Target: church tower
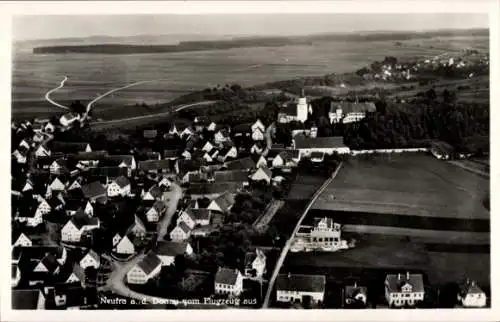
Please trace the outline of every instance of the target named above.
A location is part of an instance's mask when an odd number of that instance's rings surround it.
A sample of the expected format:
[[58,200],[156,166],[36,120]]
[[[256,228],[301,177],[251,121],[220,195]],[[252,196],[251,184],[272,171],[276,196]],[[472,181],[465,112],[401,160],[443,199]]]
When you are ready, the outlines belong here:
[[308,116],[309,107],[307,101],[307,99],[304,94],[304,90],[302,89],[301,95],[299,99],[298,98],[297,109],[297,121],[304,122],[307,120]]

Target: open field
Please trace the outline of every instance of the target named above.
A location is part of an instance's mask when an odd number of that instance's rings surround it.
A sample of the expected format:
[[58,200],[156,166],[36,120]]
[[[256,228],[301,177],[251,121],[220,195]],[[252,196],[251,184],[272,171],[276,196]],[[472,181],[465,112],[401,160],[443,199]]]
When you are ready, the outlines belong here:
[[401,239],[397,240],[383,236],[370,236],[366,241],[362,241],[356,248],[334,253],[290,253],[287,257],[283,270],[292,271],[303,271],[307,268],[312,273],[329,271],[334,277],[336,269],[347,271],[352,273],[357,270],[378,270],[387,273],[388,270],[413,270],[425,272],[429,279],[430,283],[440,285],[452,282],[457,282],[466,277],[477,280],[481,285],[488,286],[490,282],[490,257],[489,250],[484,247],[462,247],[456,246],[454,250],[444,247],[439,244],[419,243],[412,240],[406,241]]
[[29,52],[13,52],[12,100],[14,109],[35,108],[18,102],[35,102],[41,100],[46,92],[58,85],[65,75],[69,75],[65,87],[53,94],[54,101],[69,101],[77,99],[87,101],[110,89],[143,80],[159,80],[156,82],[143,84],[117,92],[96,104],[96,110],[112,105],[132,105],[143,102],[153,104],[169,101],[183,94],[202,89],[219,84],[236,83],[247,86],[300,77],[320,75],[327,73],[341,73],[350,72],[390,55],[403,59],[408,57],[435,55],[443,52],[465,48],[480,48],[487,47],[488,37],[460,37],[460,48],[456,48],[456,37],[442,37],[434,39],[425,39],[425,45],[396,47],[391,41],[344,42],[338,41],[317,41],[313,46],[303,45],[276,47],[259,47],[179,53],[131,55],[122,56],[89,54],[34,55]]
[[306,174],[298,174],[294,182],[291,186],[291,189],[286,199],[297,200],[302,200],[309,199],[326,180],[328,178]]
[[[450,220],[489,220],[489,212],[482,204],[483,199],[487,196],[489,187],[489,180],[429,156],[416,154],[409,156],[383,156],[367,158],[352,158],[347,161],[337,177],[318,199],[313,209],[318,209],[336,212],[374,214],[404,216],[418,216],[434,218],[446,218]],[[443,228],[438,226],[433,228],[439,229]]]

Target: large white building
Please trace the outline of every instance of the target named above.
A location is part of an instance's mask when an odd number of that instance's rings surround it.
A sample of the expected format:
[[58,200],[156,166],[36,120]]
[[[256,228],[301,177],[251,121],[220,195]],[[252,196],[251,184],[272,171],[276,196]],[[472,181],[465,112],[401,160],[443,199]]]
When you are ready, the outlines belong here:
[[343,137],[306,137],[302,135],[297,135],[293,140],[293,149],[299,150],[299,154],[300,158],[308,157],[314,152],[321,152],[330,155],[334,153],[343,154],[350,154],[350,149],[343,142]]
[[331,102],[330,106],[330,110],[328,115],[331,123],[333,124],[338,123],[348,123],[357,122],[363,119],[370,113],[376,112],[376,105],[372,102]]
[[234,269],[219,267],[219,268],[215,276],[214,287],[216,294],[225,294],[231,296],[238,296],[242,293],[243,289],[243,276],[238,269]]
[[312,250],[335,251],[341,249],[347,249],[348,247],[346,240],[341,240],[341,225],[335,222],[330,218],[325,217],[323,218],[315,218],[313,227],[304,226],[297,232],[295,241],[292,247],[292,251]]
[[303,303],[305,298],[310,297],[312,303],[324,302],[324,298],[326,281],[326,277],[322,275],[287,274],[280,274],[276,280],[276,290],[277,294],[276,298],[278,302],[298,302]]
[[293,102],[288,103],[284,105],[284,109],[278,114],[278,123],[288,123],[294,121],[304,122],[308,119],[308,115],[312,108],[304,94],[303,89],[301,95],[297,100]]
[[406,307],[404,306],[412,307],[423,300],[425,291],[422,274],[411,274],[408,272],[405,274],[390,274],[386,276],[385,283],[385,294],[388,304],[392,307]]
[[145,284],[151,279],[157,276],[161,272],[162,262],[160,258],[154,253],[150,252],[139,262],[127,272],[127,282],[131,284]]

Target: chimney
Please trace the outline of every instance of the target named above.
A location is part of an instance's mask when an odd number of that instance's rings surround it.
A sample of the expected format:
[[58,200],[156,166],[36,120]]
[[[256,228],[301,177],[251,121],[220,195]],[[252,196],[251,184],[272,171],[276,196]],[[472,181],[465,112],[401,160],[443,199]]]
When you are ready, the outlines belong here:
[[406,277],[406,279],[409,280],[410,278],[410,274],[407,270]]

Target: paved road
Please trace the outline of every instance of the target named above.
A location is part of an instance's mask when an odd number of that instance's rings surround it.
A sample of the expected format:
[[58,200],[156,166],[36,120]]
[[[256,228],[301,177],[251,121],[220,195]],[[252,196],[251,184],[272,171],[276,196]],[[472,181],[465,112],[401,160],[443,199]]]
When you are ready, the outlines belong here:
[[158,224],[158,233],[157,240],[159,241],[163,240],[164,236],[168,233],[168,228],[175,213],[179,202],[183,198],[183,193],[181,187],[177,183],[173,182],[171,186],[171,190],[164,193],[162,197],[162,201],[164,202],[167,207],[166,213]]
[[45,95],[45,99],[51,104],[57,107],[64,109],[69,109],[69,107],[62,105],[52,100],[50,96],[51,96],[51,94],[62,88],[67,80],[68,80],[68,77],[66,75],[63,80],[61,82],[59,86],[48,91]]
[[275,281],[283,264],[287,254],[293,242],[294,238],[300,227],[302,222],[310,209],[316,200],[321,194],[326,187],[331,183],[338,173],[343,163],[341,162],[334,173],[332,175],[316,192],[308,204],[299,220],[296,225],[295,229],[286,243],[276,264],[267,289],[266,294],[263,305],[263,308],[268,308],[269,302],[274,286]]

